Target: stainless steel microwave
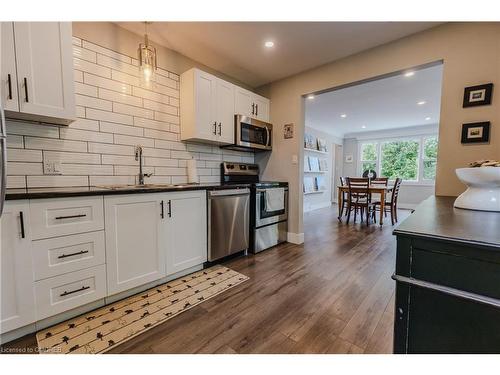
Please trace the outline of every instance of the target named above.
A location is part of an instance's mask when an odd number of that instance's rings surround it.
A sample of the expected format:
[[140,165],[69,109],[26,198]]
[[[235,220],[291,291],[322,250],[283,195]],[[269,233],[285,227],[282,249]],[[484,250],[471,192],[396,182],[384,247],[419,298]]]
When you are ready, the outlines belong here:
[[268,151],[272,150],[272,124],[268,123],[243,115],[235,115],[235,144],[231,148],[236,149],[262,151]]

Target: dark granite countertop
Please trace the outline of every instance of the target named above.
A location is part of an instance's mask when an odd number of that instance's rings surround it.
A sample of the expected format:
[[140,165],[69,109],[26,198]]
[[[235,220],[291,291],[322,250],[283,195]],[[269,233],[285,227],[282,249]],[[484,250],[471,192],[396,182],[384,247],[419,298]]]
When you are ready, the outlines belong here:
[[500,212],[494,212],[467,210],[452,207],[456,197],[434,197],[433,195],[417,206],[414,213],[404,220],[394,231],[394,235],[404,235],[442,239],[465,243],[471,243],[496,247],[500,248]]
[[53,198],[68,197],[85,196],[106,195],[134,194],[143,193],[174,192],[181,191],[204,190],[214,190],[227,189],[246,188],[250,187],[250,184],[218,184],[183,184],[178,185],[156,184],[147,185],[143,187],[127,187],[111,188],[102,186],[82,187],[50,188],[9,189],[6,190],[6,200],[34,199]]

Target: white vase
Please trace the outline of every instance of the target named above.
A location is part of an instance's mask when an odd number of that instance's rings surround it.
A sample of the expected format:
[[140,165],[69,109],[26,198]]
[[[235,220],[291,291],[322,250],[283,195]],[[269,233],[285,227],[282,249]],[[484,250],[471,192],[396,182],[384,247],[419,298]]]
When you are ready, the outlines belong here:
[[462,168],[456,169],[456,173],[461,182],[467,185],[467,190],[463,193],[455,200],[454,207],[474,210],[493,211],[500,212],[500,167],[478,167],[476,168]]

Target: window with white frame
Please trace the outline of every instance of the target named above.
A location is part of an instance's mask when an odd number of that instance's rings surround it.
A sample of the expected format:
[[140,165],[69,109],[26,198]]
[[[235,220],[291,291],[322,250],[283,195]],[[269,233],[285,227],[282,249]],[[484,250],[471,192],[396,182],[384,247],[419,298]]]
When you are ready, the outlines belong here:
[[392,181],[399,177],[408,182],[428,184],[434,182],[436,171],[437,150],[438,140],[437,135],[420,136],[403,138],[394,138],[371,140],[361,142],[360,146],[359,169],[360,174],[369,169],[375,170],[378,176],[387,177]]

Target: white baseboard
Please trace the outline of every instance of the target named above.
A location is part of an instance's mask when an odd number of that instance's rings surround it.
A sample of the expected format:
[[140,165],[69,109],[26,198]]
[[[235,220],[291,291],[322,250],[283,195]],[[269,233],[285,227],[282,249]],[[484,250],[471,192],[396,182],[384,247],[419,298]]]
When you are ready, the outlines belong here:
[[307,208],[303,210],[305,211],[303,212],[308,212],[319,209],[329,207],[333,204],[332,203],[327,201],[328,202],[323,202],[315,204],[309,204]]
[[288,232],[287,235],[287,241],[291,243],[297,244],[301,244],[304,243],[304,233],[296,233]]

